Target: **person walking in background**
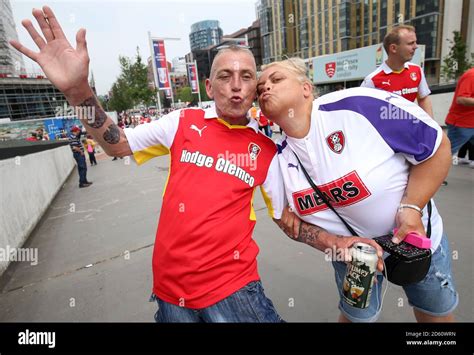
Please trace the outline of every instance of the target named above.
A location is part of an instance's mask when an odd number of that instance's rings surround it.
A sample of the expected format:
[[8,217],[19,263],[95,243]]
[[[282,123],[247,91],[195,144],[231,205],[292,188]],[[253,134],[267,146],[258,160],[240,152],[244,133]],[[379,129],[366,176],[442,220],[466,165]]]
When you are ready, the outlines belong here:
[[459,150],[457,156],[457,164],[468,164],[470,168],[474,168],[474,145],[469,142],[466,142]]
[[417,101],[418,105],[433,118],[432,104],[429,95],[431,92],[426,81],[423,69],[419,66],[410,62],[414,56],[415,52],[418,47],[416,34],[414,26],[403,25],[394,27],[384,38],[383,45],[388,56],[387,60],[373,72],[366,77],[361,86],[381,89],[393,93],[397,94],[412,102]]
[[71,129],[71,133],[69,137],[69,144],[73,153],[73,156],[76,161],[78,169],[79,177],[79,188],[89,187],[92,183],[87,180],[87,167],[85,158],[84,147],[81,142],[80,138],[82,133],[81,129],[77,126],[73,126]]
[[[448,129],[447,135],[451,142],[451,152],[453,156],[459,151],[462,146],[468,142],[474,145],[474,68],[471,68],[464,73],[458,81],[451,105],[445,121],[447,125]],[[470,167],[474,167],[474,164],[470,163]]]
[[86,144],[86,148],[88,153],[91,166],[96,165],[97,165],[97,162],[95,156],[95,148],[96,144],[95,142],[90,135],[87,135]]
[[37,134],[37,132],[30,132],[30,136],[26,138],[26,141],[30,141],[34,142],[38,141]]
[[40,127],[41,128],[37,128],[36,131],[38,140],[50,140],[49,136],[45,131],[44,133],[44,129]]
[[258,121],[258,109],[255,104],[256,103],[253,103],[251,109],[250,107],[249,114],[250,118]]
[[258,118],[259,128],[264,132],[266,136],[271,138],[272,132],[271,132],[269,120],[267,118],[259,108],[257,116]]

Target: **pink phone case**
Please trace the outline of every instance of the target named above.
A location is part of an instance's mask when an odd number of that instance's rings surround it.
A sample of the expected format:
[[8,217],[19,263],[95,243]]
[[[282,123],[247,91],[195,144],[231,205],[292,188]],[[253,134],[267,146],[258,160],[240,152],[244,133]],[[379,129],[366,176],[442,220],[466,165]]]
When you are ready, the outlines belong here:
[[[425,236],[421,235],[415,231],[412,231],[407,234],[404,240],[406,242],[419,248],[423,249],[427,249],[431,248],[431,239],[430,239]],[[396,227],[393,231],[394,234],[396,234],[398,230]]]

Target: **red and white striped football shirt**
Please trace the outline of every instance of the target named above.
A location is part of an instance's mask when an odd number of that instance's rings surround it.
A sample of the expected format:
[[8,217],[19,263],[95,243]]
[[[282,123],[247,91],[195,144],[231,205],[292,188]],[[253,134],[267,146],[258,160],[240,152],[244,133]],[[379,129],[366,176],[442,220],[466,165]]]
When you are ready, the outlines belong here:
[[256,187],[260,186],[271,217],[280,219],[285,199],[284,188],[280,173],[276,147],[273,141],[260,132],[256,121],[251,119],[247,126],[234,126],[217,117],[215,110],[186,109],[173,112],[151,123],[138,126],[134,129],[126,129],[125,133],[136,161],[140,164],[154,157],[169,153],[171,161],[167,185],[165,189],[153,254],[154,293],[165,302],[196,309],[207,307],[220,301],[252,281],[259,280],[256,257],[259,250],[252,236],[256,220],[253,204],[253,195]]
[[397,94],[414,103],[417,98],[423,98],[427,96],[431,93],[425,78],[424,73],[421,67],[415,64],[407,62],[404,67],[400,72],[395,72],[384,62],[380,67],[366,77],[361,86],[364,87],[376,88]]

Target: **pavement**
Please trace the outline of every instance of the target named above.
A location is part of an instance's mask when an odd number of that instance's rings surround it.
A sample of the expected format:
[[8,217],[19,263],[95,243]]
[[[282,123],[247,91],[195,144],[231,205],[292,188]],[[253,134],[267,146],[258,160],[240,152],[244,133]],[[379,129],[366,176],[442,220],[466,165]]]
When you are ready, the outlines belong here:
[[[95,183],[89,188],[79,189],[77,171],[73,171],[23,248],[38,248],[38,264],[32,266],[30,262],[12,262],[0,279],[0,322],[152,322],[156,304],[148,301],[152,285],[151,259],[156,228],[162,200],[162,192],[168,173],[168,157],[157,158],[138,168],[130,157],[114,161],[105,155],[99,158],[98,165],[88,168],[88,178]],[[254,204],[257,216],[257,225],[253,234],[261,250],[258,258],[259,270],[266,293],[282,317],[289,322],[336,322],[338,317],[338,300],[332,267],[320,251],[294,241],[285,236],[268,216],[263,200],[257,192]],[[453,272],[460,298],[455,314],[457,321],[474,322],[473,298],[474,226],[474,170],[466,166],[453,166],[448,177],[448,186],[441,187],[435,199],[448,233],[453,259]],[[413,313],[401,288],[392,284],[387,290],[379,322],[415,322]]]

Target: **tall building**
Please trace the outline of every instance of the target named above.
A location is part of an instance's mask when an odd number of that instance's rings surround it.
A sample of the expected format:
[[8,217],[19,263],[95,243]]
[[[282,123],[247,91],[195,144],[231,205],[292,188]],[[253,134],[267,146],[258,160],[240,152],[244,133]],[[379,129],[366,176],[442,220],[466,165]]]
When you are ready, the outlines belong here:
[[262,63],[261,41],[260,28],[260,22],[257,18],[256,22],[255,20],[250,27],[248,27],[246,35],[247,35],[249,49],[251,50],[255,58],[256,63],[259,68]]
[[68,103],[63,94],[53,86],[49,80],[41,77],[35,78],[28,78],[23,75],[18,78],[12,77],[0,78],[0,119],[5,118],[13,121],[20,120],[49,118],[64,115],[59,112],[57,107],[62,108]]
[[[223,45],[238,44],[248,46],[250,50],[254,56],[256,63],[257,67],[260,67],[262,63],[261,45],[260,32],[260,23],[258,19],[253,22],[251,26],[241,29],[233,33],[228,35],[224,35],[222,41],[219,45]],[[211,57],[213,61],[215,55]],[[219,46],[214,46],[217,48]]]
[[12,48],[8,42],[10,40],[18,40],[18,37],[13,16],[10,0],[1,0],[0,5],[0,76],[14,76],[18,77],[20,75],[26,74],[25,67],[22,55],[13,48]]
[[[448,27],[460,30],[462,18],[468,19],[468,11],[463,11],[472,0],[392,0],[259,0],[256,6],[261,28],[262,48],[262,60],[264,64],[281,59],[286,56],[297,56],[304,59],[368,46],[382,42],[385,35],[395,24],[409,24],[416,27],[418,43],[425,45],[425,73],[429,83],[439,82],[443,47],[448,45],[446,38],[452,37],[452,33],[444,33],[442,28],[451,23]],[[452,16],[453,11],[458,15]]]
[[186,61],[185,57],[176,57],[172,59],[172,72],[181,73],[187,74],[186,73]]
[[198,71],[198,75],[201,80],[210,77],[210,70],[215,57],[217,54],[220,47],[228,45],[243,45],[247,46],[254,56],[258,69],[261,65],[262,61],[259,20],[255,20],[250,27],[243,28],[233,33],[221,37],[221,42],[198,50],[194,50],[190,53],[186,54],[186,61],[191,61],[196,60]]
[[193,24],[191,27],[191,33],[189,34],[191,51],[193,51],[205,48],[209,46],[219,44],[221,40],[223,32],[219,25],[219,21],[215,20],[205,20]]

